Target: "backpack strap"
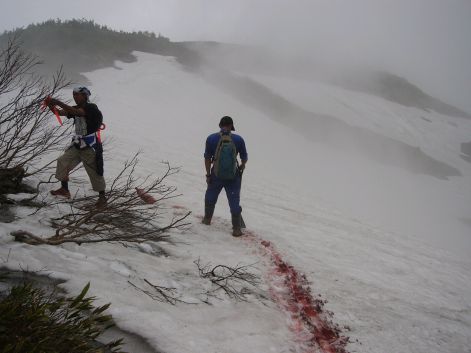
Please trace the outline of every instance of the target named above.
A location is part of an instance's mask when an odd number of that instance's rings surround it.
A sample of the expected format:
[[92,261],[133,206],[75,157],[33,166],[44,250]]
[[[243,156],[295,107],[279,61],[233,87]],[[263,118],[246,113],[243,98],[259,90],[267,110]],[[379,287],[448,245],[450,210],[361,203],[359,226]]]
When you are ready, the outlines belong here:
[[215,165],[215,168],[217,168],[217,165],[216,165],[219,158],[220,152],[222,147],[223,137],[223,133],[221,132],[219,133],[220,137],[220,138],[216,147],[216,148],[213,161],[214,161]]

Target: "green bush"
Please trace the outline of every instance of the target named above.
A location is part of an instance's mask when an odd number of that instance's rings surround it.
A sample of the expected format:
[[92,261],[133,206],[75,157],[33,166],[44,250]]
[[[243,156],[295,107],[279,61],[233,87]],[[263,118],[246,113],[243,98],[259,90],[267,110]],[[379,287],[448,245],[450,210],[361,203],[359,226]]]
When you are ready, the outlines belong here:
[[22,49],[41,58],[44,63],[37,68],[44,76],[52,75],[58,68],[62,66],[67,77],[78,82],[88,82],[80,73],[113,66],[115,61],[134,62],[138,59],[131,52],[138,51],[176,57],[178,61],[185,65],[193,67],[199,63],[198,54],[186,47],[184,43],[171,42],[169,38],[146,31],[133,32],[117,31],[89,20],[83,19],[76,19],[63,21],[55,19],[0,33],[0,47],[5,46],[9,39],[16,36],[20,39]]
[[111,316],[104,313],[110,304],[95,308],[93,306],[94,297],[85,297],[89,289],[89,283],[85,286],[81,293],[75,298],[60,297],[54,294],[48,293],[42,289],[33,287],[30,283],[14,286],[0,301],[0,353],[84,353],[117,352],[122,344],[122,339],[103,344],[96,341],[97,337],[113,325]]

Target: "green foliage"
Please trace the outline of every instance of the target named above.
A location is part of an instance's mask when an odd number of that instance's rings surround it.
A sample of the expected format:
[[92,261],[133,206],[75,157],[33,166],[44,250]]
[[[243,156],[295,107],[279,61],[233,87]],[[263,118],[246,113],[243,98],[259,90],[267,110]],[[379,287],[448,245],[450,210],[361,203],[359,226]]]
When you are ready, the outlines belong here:
[[170,42],[168,38],[162,36],[156,37],[155,33],[146,31],[133,32],[115,31],[106,26],[102,26],[92,21],[83,19],[79,20],[75,19],[73,20],[63,21],[59,20],[50,20],[37,24],[32,24],[24,28],[19,28],[12,31],[7,31],[4,35],[20,34],[25,45],[29,48],[44,52],[53,49],[67,48],[76,51],[83,49],[91,51],[99,51],[105,49],[112,49],[117,53],[121,52],[125,53],[131,50],[153,51],[164,44]]
[[34,288],[29,282],[25,284],[13,287],[8,295],[0,300],[0,353],[7,353],[85,353],[118,352],[121,345],[122,340],[113,341],[106,344],[100,344],[96,340],[99,335],[113,325],[111,316],[103,313],[109,308],[110,304],[94,308],[92,304],[95,298],[86,296],[89,289],[89,283],[76,298],[65,298],[50,294],[39,288]]

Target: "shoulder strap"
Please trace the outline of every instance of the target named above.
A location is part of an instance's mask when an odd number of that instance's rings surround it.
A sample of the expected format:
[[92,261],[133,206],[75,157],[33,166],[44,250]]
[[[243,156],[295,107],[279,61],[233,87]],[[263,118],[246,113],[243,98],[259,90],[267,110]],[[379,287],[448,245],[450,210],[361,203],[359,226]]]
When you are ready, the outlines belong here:
[[217,161],[219,157],[220,152],[223,140],[223,135],[221,131],[219,134],[220,137],[218,142],[216,148],[214,156],[214,161]]

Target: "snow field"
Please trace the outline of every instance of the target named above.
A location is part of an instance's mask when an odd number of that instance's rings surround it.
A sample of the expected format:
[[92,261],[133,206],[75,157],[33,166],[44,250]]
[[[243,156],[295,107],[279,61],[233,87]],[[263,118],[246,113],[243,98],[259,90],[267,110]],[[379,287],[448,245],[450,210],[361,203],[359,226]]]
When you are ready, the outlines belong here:
[[[109,181],[137,149],[143,149],[138,170],[141,176],[162,174],[163,167],[159,162],[166,159],[174,166],[182,166],[181,172],[171,177],[169,183],[177,185],[183,196],[165,204],[171,214],[184,211],[172,205],[193,211],[191,228],[187,232],[173,231],[170,238],[176,243],[149,243],[136,248],[126,248],[117,244],[45,246],[34,247],[13,242],[8,232],[21,228],[41,235],[50,231],[47,221],[54,209],[31,217],[28,210],[17,208],[18,221],[0,227],[0,258],[5,259],[10,250],[10,257],[5,265],[11,268],[45,269],[54,277],[68,280],[62,286],[73,294],[91,280],[91,293],[99,298],[99,304],[112,302],[110,311],[120,328],[141,335],[157,350],[165,353],[200,352],[226,353],[259,352],[303,352],[289,328],[291,323],[275,303],[252,295],[248,302],[234,302],[222,295],[210,305],[179,303],[175,306],[155,301],[132,287],[128,281],[145,288],[144,278],[155,284],[176,288],[181,300],[192,303],[202,299],[201,295],[211,284],[199,278],[194,261],[200,258],[202,263],[223,264],[255,264],[255,271],[263,278],[270,267],[256,247],[230,236],[229,212],[225,196],[221,195],[216,211],[214,224],[209,227],[200,224],[205,189],[203,159],[204,140],[209,133],[216,131],[220,117],[227,114],[234,118],[237,131],[245,138],[250,156],[242,187],[242,203],[244,218],[251,231],[274,244],[284,259],[305,275],[311,283],[312,294],[327,300],[326,309],[334,312],[333,321],[341,327],[348,326],[352,343],[346,347],[350,352],[468,352],[471,345],[471,292],[470,263],[416,237],[388,231],[389,227],[370,226],[360,212],[345,213],[350,209],[339,207],[341,198],[351,199],[387,187],[389,179],[407,180],[413,177],[404,171],[358,159],[353,162],[348,155],[308,141],[259,112],[249,108],[205,81],[196,74],[185,72],[173,59],[138,52],[138,62],[131,64],[117,63],[122,70],[110,68],[86,74],[92,83],[92,94],[104,114],[106,147],[105,174]],[[443,182],[416,175],[413,183],[405,183],[404,194],[422,184],[417,192],[427,195],[431,189],[437,189],[433,196],[448,202],[456,196],[454,186],[443,188]],[[301,150],[312,150],[312,165],[297,172],[296,154]],[[87,178],[81,169],[71,187],[80,187],[80,192],[90,192]],[[397,195],[397,204],[402,203],[399,214],[416,211],[417,207]],[[359,160],[361,167],[374,172],[369,180],[363,180],[364,171],[356,172]],[[425,213],[424,218],[440,214],[444,206]],[[267,282],[259,287],[261,295],[270,293]],[[384,201],[385,194],[379,194],[377,203]],[[170,256],[154,256],[162,250]],[[387,223],[374,217],[378,224]],[[462,203],[468,202],[466,193]],[[443,229],[449,225],[445,219]]]

